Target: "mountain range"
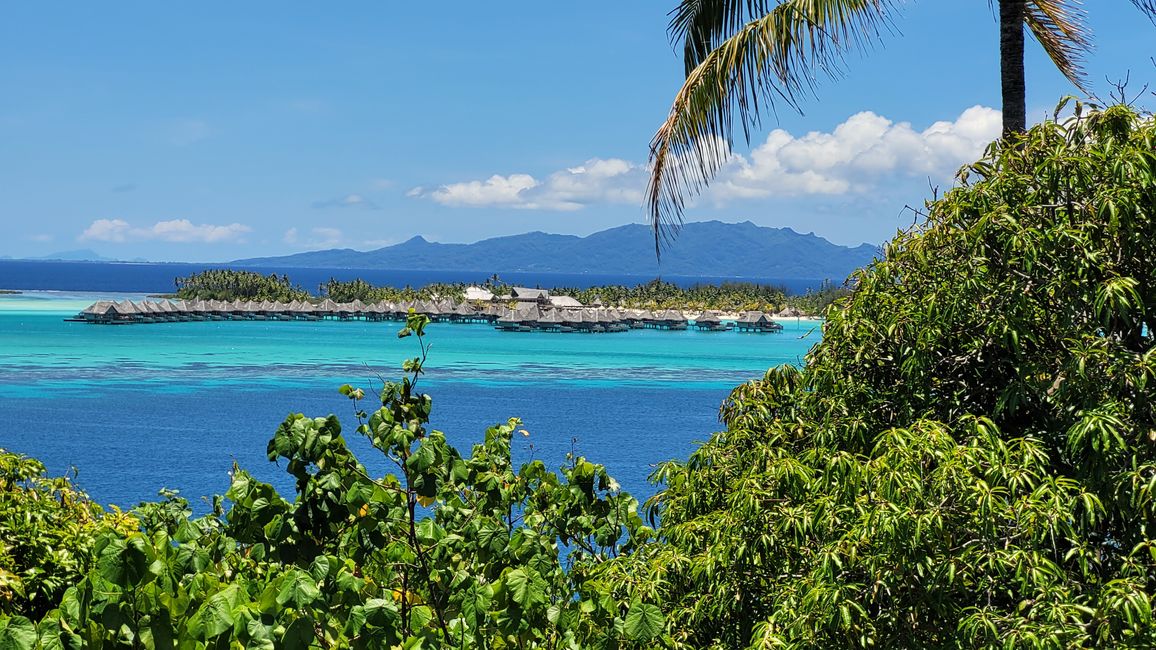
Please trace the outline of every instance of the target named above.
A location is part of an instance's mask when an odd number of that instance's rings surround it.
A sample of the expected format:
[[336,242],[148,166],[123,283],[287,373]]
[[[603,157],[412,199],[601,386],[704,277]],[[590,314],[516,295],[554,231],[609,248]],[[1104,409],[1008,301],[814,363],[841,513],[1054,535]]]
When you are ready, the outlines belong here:
[[801,234],[791,229],[758,226],[750,222],[734,223],[708,221],[686,223],[662,254],[661,263],[655,258],[653,233],[647,225],[633,224],[612,228],[583,237],[535,232],[487,239],[470,244],[450,244],[431,242],[418,235],[404,242],[374,250],[330,249],[283,256],[235,260],[231,264],[240,266],[412,270],[445,270],[494,272],[592,273],[653,276],[660,275],[768,278],[842,279],[877,256],[880,248],[867,244],[854,247],[839,246],[811,233]]

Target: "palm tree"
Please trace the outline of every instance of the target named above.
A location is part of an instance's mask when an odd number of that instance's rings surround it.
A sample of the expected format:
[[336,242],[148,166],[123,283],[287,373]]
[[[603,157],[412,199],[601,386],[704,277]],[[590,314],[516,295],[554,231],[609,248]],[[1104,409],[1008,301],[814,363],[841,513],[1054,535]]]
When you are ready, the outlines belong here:
[[[736,120],[747,142],[763,111],[781,102],[797,109],[800,96],[813,91],[819,71],[833,77],[840,72],[844,55],[864,48],[888,30],[897,0],[683,0],[671,14],[669,32],[674,42],[683,42],[686,78],[666,118],[651,142],[651,173],[646,200],[658,254],[662,242],[681,221],[686,198],[701,191],[729,156]],[[1077,0],[988,0],[998,3],[1004,136],[1026,130],[1026,99],[1024,69],[1025,25],[1059,70],[1081,90],[1086,90],[1080,58],[1090,49],[1090,39]],[[1130,0],[1142,12],[1156,18],[1156,0]]]

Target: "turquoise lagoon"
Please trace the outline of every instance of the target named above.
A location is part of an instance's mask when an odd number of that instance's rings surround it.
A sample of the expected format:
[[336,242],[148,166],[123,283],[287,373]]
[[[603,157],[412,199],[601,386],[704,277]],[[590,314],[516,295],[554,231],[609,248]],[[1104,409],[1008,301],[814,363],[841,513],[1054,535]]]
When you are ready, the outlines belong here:
[[[100,502],[128,506],[155,497],[161,487],[178,489],[192,501],[224,491],[234,462],[289,494],[292,481],[264,457],[267,439],[289,412],[340,416],[350,443],[370,468],[385,472],[385,465],[356,433],[352,405],[336,391],[345,382],[374,392],[384,378],[398,378],[401,360],[418,352],[414,340],[396,338],[397,323],[335,322],[195,322],[110,327],[64,322],[64,318],[107,294],[32,292],[0,296],[0,447],[39,457],[56,473],[76,468],[78,482]],[[710,333],[639,330],[618,334],[503,333],[483,325],[435,324],[429,328],[430,359],[420,387],[434,397],[433,424],[466,453],[488,426],[519,416],[531,436],[515,440],[517,459],[537,458],[557,467],[571,450],[606,465],[624,487],[644,499],[655,490],[646,480],[656,462],[685,457],[717,428],[717,407],[735,385],[761,376],[769,366],[798,363],[821,335],[816,321],[788,320],[781,334]]]

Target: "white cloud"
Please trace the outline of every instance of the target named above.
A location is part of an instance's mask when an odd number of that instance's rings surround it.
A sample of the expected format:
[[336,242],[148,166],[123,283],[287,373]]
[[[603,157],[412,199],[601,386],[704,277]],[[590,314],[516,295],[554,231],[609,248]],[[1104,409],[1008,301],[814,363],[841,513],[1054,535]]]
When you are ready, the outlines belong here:
[[288,244],[293,244],[297,243],[298,239],[298,231],[296,227],[292,227],[287,230],[283,236],[283,241]]
[[779,128],[771,132],[764,143],[752,150],[748,157],[734,155],[711,185],[706,197],[717,202],[735,198],[777,197],[822,194],[831,195],[870,191],[886,180],[894,181],[896,177],[928,177],[934,180],[946,180],[962,164],[978,157],[989,142],[999,135],[1002,115],[995,109],[977,106],[965,110],[955,121],[940,121],[919,132],[906,122],[895,123],[874,113],[864,112],[852,116],[829,133],[812,132],[798,138]]
[[602,159],[594,158],[581,165],[554,172],[541,181],[528,174],[494,175],[483,181],[469,181],[444,185],[431,189],[417,187],[407,192],[407,196],[429,198],[444,205],[471,207],[506,207],[510,208],[567,211],[576,210],[593,203],[640,203],[645,182],[645,169],[641,166],[619,159]]
[[[856,113],[830,132],[811,132],[798,137],[780,128],[769,133],[765,141],[745,156],[732,154],[705,193],[704,200],[719,204],[738,199],[816,195],[843,195],[866,192],[896,180],[917,177],[945,180],[961,165],[978,157],[989,142],[999,135],[1001,123],[1000,111],[978,105],[963,112],[955,121],[939,121],[919,132],[908,122],[895,122],[871,112]],[[447,206],[573,211],[594,203],[642,204],[647,178],[646,166],[624,160],[594,158],[578,166],[554,172],[542,179],[529,174],[517,173],[443,185],[435,188],[415,187],[405,194],[412,198],[427,198]]]
[[123,219],[97,219],[79,236],[80,240],[102,241],[119,243],[129,241],[161,241],[179,243],[209,243],[242,242],[244,234],[251,231],[250,227],[237,223],[225,225],[203,224],[194,224],[186,219],[159,221],[148,227],[134,227]]
[[54,236],[51,234],[42,234],[32,234],[27,236],[28,240],[39,243],[46,243],[50,242],[54,240]]
[[130,229],[130,225],[126,221],[119,219],[99,219],[94,221],[79,237],[80,240],[88,240],[112,242],[123,242],[127,240]]

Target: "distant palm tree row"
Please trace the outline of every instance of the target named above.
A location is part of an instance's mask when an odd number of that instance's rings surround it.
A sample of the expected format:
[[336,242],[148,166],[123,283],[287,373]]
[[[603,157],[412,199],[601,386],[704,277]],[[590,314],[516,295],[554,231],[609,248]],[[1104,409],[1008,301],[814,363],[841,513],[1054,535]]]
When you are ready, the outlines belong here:
[[[751,282],[726,282],[718,285],[702,284],[684,287],[657,279],[633,286],[615,285],[588,287],[556,287],[549,290],[550,295],[574,297],[584,305],[600,305],[646,309],[705,309],[739,311],[754,310],[773,312],[792,307],[809,314],[819,314],[836,298],[847,293],[845,288],[828,285],[801,295],[791,295],[785,287]],[[459,300],[465,298],[467,284],[461,283],[436,283],[417,288],[377,286],[359,278],[347,281],[332,278],[320,286],[316,297],[292,282],[287,275],[263,275],[254,272],[223,269],[212,269],[176,279],[177,297],[187,300],[247,300],[283,302],[328,298],[341,304],[359,300],[365,303],[391,302],[451,298]],[[512,288],[495,275],[482,285],[499,299],[510,295]]]
[[290,302],[296,300],[307,300],[310,294],[300,287],[292,284],[286,275],[269,274],[265,276],[255,272],[224,269],[210,269],[184,277],[175,278],[178,298],[189,300],[246,300]]
[[[813,91],[820,72],[837,77],[845,55],[875,41],[889,25],[899,3],[894,0],[682,0],[672,12],[668,30],[673,41],[682,44],[686,78],[666,118],[651,141],[651,174],[646,201],[655,236],[656,253],[681,220],[686,200],[704,188],[729,157],[735,121],[748,141],[765,110],[780,102],[797,109],[800,97]],[[1087,91],[1081,60],[1091,47],[1091,37],[1077,0],[997,0],[1000,37],[1000,68],[1004,136],[1023,132],[1026,127],[1026,93],[1024,69],[1025,29],[1038,41],[1057,68],[1081,90]],[[1131,0],[1132,4],[1150,17],[1156,17],[1156,0]]]

